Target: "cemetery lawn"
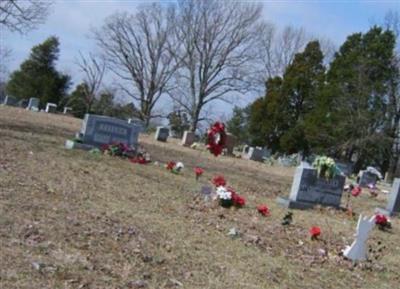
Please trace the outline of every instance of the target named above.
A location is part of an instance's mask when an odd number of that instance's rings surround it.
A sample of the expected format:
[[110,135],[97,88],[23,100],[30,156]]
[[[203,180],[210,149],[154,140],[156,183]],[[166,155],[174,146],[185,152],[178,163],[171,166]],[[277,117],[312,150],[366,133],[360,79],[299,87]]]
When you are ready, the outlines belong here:
[[[151,155],[153,161],[164,163],[171,160],[184,162],[185,167],[183,175],[170,174],[163,166],[133,164],[126,160],[104,156],[96,156],[84,151],[63,149],[65,139],[71,139],[80,128],[81,120],[65,116],[31,112],[16,108],[0,107],[0,288],[326,288],[398,288],[400,280],[399,260],[400,252],[400,223],[397,217],[392,219],[393,232],[384,232],[374,229],[368,244],[377,249],[385,245],[381,252],[372,254],[379,259],[354,266],[339,256],[339,251],[352,242],[359,213],[371,215],[377,206],[386,207],[386,195],[371,198],[365,190],[358,198],[352,198],[355,216],[351,217],[345,212],[322,208],[306,211],[293,210],[294,220],[291,226],[283,227],[280,223],[287,210],[278,206],[275,201],[276,196],[288,196],[294,170],[290,168],[270,167],[260,163],[227,157],[215,158],[205,151],[198,151],[179,146],[177,140],[161,143],[153,140],[153,136],[141,135],[140,142]],[[223,174],[230,185],[246,198],[246,207],[242,209],[222,209],[212,202],[204,202],[196,192],[216,174]],[[319,226],[323,232],[319,241],[311,241],[308,232],[311,226]],[[255,208],[258,204],[267,204],[271,211],[271,217],[262,217]],[[195,181],[193,169],[196,165],[206,169],[199,182]],[[235,238],[228,237],[228,231],[235,227],[241,234]]]

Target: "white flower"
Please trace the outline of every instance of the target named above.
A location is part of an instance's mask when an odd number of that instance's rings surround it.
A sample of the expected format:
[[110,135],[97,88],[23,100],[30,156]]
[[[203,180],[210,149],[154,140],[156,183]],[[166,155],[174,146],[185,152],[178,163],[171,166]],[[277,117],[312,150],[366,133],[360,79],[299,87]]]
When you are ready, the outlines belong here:
[[177,162],[175,166],[175,168],[179,170],[184,168],[184,164],[181,162]]
[[224,187],[223,186],[219,186],[216,191],[216,193],[219,199],[228,200],[230,200],[232,196],[231,192],[227,191],[228,190]]

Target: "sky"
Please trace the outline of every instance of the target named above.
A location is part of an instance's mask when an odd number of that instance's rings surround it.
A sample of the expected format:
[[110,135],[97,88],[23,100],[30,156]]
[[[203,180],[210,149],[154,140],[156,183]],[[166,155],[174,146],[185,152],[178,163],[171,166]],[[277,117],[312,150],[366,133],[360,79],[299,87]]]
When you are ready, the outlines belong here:
[[[15,70],[29,55],[32,46],[39,44],[52,35],[58,36],[60,41],[60,55],[58,65],[58,69],[71,75],[74,86],[79,83],[81,77],[75,63],[80,51],[84,54],[90,52],[96,51],[96,46],[90,36],[91,29],[100,27],[106,17],[117,11],[135,12],[135,6],[151,1],[115,0],[56,0],[45,23],[34,30],[25,35],[4,31],[0,31],[0,44],[12,48],[12,58],[6,63],[9,71]],[[309,0],[295,1],[285,1],[277,0],[275,1],[242,1],[246,2],[262,2],[264,6],[264,17],[266,21],[274,23],[278,28],[288,25],[303,27],[309,34],[329,39],[338,47],[343,43],[348,35],[357,32],[366,32],[373,23],[381,22],[387,11],[392,10],[400,11],[400,1],[384,0],[357,0],[313,1]],[[112,82],[114,77],[108,74],[107,81]],[[244,99],[239,105],[245,104],[250,99]]]

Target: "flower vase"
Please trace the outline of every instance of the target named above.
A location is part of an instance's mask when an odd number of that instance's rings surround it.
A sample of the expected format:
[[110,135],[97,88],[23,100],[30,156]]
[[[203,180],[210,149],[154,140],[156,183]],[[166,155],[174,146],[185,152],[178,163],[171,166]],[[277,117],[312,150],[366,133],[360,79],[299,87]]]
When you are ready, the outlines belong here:
[[233,204],[232,200],[220,199],[219,202],[222,207],[226,208],[230,208]]

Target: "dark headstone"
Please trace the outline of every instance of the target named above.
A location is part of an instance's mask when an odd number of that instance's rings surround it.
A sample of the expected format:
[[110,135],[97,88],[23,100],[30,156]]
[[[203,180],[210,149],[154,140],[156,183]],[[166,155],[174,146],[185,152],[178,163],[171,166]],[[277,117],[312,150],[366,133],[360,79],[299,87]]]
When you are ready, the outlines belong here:
[[6,96],[4,99],[4,100],[3,104],[11,106],[18,106],[18,101],[17,99],[10,96]]
[[353,172],[354,165],[352,163],[348,163],[336,161],[336,166],[342,171],[344,175],[349,176],[351,176]]
[[86,114],[82,124],[81,130],[79,134],[81,140],[84,144],[88,144],[99,147],[104,144],[119,143],[123,143],[130,146],[137,146],[139,133],[142,128],[135,124],[129,124],[127,121],[110,117],[90,114]]
[[360,174],[359,178],[358,183],[361,187],[369,187],[367,186],[371,184],[375,185],[377,183],[378,179],[378,177],[370,172],[366,171],[361,171]]
[[378,211],[384,214],[389,216],[393,215],[398,214],[400,213],[400,178],[396,178],[393,183],[391,191],[389,195],[388,203],[386,209],[380,209],[379,207]]
[[158,141],[166,142],[169,136],[169,129],[165,127],[159,126],[156,131],[155,135],[155,139]]
[[53,103],[47,103],[45,110],[45,112],[50,113],[56,113],[57,109],[57,105]]
[[319,177],[316,169],[300,166],[295,169],[296,170],[290,194],[289,199],[282,198],[278,198],[278,203],[289,208],[304,209],[311,208],[316,205],[336,207],[340,207],[341,199],[345,183],[345,176],[337,175],[331,179],[327,179]]
[[251,160],[256,161],[262,162],[266,156],[267,157],[269,155],[269,151],[265,148],[257,147],[251,147],[246,145],[243,149],[242,154],[242,158]]

